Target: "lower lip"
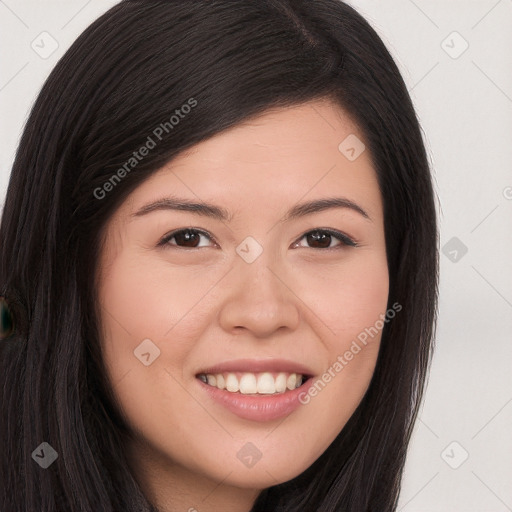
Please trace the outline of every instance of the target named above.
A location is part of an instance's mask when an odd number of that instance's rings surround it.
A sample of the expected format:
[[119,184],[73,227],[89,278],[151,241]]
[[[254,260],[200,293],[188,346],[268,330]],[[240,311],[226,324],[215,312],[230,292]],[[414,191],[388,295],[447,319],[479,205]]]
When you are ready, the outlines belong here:
[[241,418],[258,422],[267,422],[285,417],[297,409],[301,404],[299,397],[306,393],[313,382],[313,378],[309,378],[304,384],[293,390],[288,390],[283,393],[278,393],[271,395],[247,395],[221,390],[216,387],[211,386],[198,379],[197,379],[202,388],[206,391],[213,400],[227,408],[231,412]]

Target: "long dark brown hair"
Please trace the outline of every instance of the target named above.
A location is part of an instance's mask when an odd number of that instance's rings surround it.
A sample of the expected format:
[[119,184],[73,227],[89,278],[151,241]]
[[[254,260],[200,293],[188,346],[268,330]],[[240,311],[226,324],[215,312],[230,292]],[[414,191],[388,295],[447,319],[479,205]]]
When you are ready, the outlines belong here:
[[[364,18],[340,0],[123,0],[89,26],[56,65],[39,94],[23,132],[11,173],[0,229],[0,293],[10,302],[17,332],[0,344],[1,413],[0,418],[0,511],[5,512],[139,512],[157,510],[141,492],[129,469],[122,447],[130,434],[116,407],[101,356],[94,277],[101,249],[99,235],[115,210],[136,187],[183,150],[270,108],[293,106],[314,99],[329,98],[337,102],[361,128],[376,170],[384,207],[385,235],[390,282],[389,305],[399,302],[404,309],[384,327],[375,373],[363,400],[342,431],[315,463],[295,479],[262,491],[252,512],[366,511],[385,512],[396,510],[406,451],[424,388],[432,351],[436,319],[438,280],[438,238],[434,195],[429,165],[417,117],[403,80],[385,45]],[[95,194],[164,121],[192,98],[198,103],[102,200]],[[45,471],[33,461],[32,452],[45,441],[59,454],[57,460]]]

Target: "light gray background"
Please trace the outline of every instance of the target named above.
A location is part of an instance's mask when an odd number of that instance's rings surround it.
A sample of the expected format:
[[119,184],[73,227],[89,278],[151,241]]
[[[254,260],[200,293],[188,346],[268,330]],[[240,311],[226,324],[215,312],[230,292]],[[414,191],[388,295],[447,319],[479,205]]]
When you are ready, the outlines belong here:
[[[351,0],[351,4],[366,17],[382,37],[398,63],[418,111],[433,168],[439,202],[442,253],[440,303],[437,346],[426,395],[409,452],[399,509],[403,512],[477,511],[488,512],[512,511],[512,345],[512,91],[512,0]],[[0,207],[3,203],[15,151],[25,120],[45,78],[73,41],[90,23],[118,0],[0,0]],[[40,33],[47,31],[59,45],[54,53],[43,59],[30,45],[42,52],[51,50],[52,40]]]

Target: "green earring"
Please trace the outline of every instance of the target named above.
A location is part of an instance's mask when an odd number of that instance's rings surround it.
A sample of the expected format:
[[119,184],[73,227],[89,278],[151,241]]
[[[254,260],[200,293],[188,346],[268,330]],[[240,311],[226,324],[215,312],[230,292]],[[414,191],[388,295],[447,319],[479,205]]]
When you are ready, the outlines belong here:
[[7,302],[4,297],[0,297],[0,341],[6,339],[13,334],[14,330],[14,324],[13,320],[12,315],[8,306]]

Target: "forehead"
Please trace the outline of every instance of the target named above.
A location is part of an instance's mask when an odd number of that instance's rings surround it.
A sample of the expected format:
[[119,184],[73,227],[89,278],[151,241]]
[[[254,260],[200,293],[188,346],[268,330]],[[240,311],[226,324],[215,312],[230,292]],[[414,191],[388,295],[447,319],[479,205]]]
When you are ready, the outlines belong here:
[[364,202],[369,215],[379,215],[381,207],[377,180],[369,153],[364,149],[356,159],[348,159],[344,141],[349,141],[359,152],[364,146],[364,136],[347,114],[338,105],[326,100],[320,100],[296,106],[268,111],[220,133],[183,152],[141,184],[131,195],[125,214],[131,215],[150,201],[161,199],[168,194],[221,204],[231,211],[242,211],[249,208],[258,213],[283,208],[283,202],[296,203],[303,200],[336,195],[346,196],[351,200]]

